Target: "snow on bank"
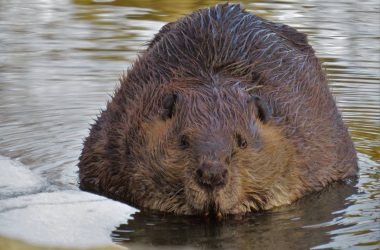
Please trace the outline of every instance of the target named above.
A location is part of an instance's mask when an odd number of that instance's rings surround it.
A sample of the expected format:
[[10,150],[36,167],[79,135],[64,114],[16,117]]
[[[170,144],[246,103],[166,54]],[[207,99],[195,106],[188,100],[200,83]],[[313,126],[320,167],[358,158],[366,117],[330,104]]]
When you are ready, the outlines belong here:
[[46,186],[46,182],[39,176],[35,174],[30,170],[24,166],[20,163],[12,160],[6,157],[0,156],[0,200],[9,197],[16,197],[14,196],[39,192]]
[[137,210],[127,205],[103,197],[88,193],[79,191],[62,191],[50,193],[42,193],[12,198],[4,200],[0,200],[0,234],[8,237],[25,240],[34,244],[53,246],[70,247],[89,247],[105,245],[112,243],[110,235],[117,225],[128,222],[127,221]]
[[113,229],[120,224],[126,222],[137,210],[125,204],[108,199],[104,197],[77,190],[70,190],[51,192],[46,192],[47,188],[47,183],[42,177],[37,175],[23,165],[8,158],[0,156],[0,235],[12,238],[24,240],[34,244],[50,246],[77,247],[91,247],[112,244],[110,235]]

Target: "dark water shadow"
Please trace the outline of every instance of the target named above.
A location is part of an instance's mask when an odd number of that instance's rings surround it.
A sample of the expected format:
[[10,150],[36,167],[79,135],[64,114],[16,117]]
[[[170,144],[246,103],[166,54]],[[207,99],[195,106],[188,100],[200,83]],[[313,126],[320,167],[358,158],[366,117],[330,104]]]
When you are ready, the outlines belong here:
[[263,212],[247,215],[242,218],[230,217],[219,222],[205,218],[186,216],[176,216],[169,214],[146,212],[142,211],[135,214],[131,220],[118,226],[111,234],[112,240],[121,245],[133,249],[252,249],[307,249],[330,242],[332,235],[327,232],[337,229],[352,226],[338,222],[344,213],[345,209],[354,203],[348,197],[359,192],[352,181],[335,183],[320,193],[310,195],[289,206],[282,207],[268,212]]

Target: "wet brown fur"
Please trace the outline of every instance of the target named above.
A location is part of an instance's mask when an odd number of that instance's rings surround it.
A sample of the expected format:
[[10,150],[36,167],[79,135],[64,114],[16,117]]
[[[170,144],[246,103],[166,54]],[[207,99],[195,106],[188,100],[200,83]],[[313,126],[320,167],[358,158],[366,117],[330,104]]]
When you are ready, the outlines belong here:
[[[202,214],[212,210],[225,214],[235,214],[267,209],[289,203],[311,192],[320,190],[330,182],[354,175],[357,170],[356,152],[329,90],[325,76],[305,35],[288,26],[267,21],[241,9],[239,5],[225,4],[197,11],[175,22],[165,25],[121,80],[121,84],[111,101],[95,122],[85,143],[79,164],[80,187],[84,190],[101,194],[139,207],[181,214]],[[194,172],[200,163],[210,159],[227,163],[229,173],[227,185],[211,190],[203,189],[195,182]],[[253,94],[267,101],[274,113],[267,123],[260,120],[256,111],[248,101]],[[163,98],[174,93],[178,96],[172,118],[163,119]],[[242,149],[236,146],[236,134],[241,134],[247,141],[249,147]],[[185,149],[180,147],[180,138],[185,133],[190,141],[190,147]]]

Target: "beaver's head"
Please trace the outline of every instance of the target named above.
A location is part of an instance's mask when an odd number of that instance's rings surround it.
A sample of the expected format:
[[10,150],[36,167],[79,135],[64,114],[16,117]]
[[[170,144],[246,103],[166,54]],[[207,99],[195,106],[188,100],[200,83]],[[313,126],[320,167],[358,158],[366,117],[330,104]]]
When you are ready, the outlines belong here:
[[[156,201],[153,207],[161,210],[189,214],[206,214],[213,213],[217,215],[241,213],[264,208],[272,197],[276,181],[280,181],[278,176],[285,175],[283,167],[288,161],[288,157],[285,152],[287,147],[283,145],[282,137],[272,129],[270,123],[272,112],[270,105],[261,97],[249,94],[244,88],[233,86],[206,86],[202,88],[192,88],[174,89],[162,96],[158,115],[143,126],[146,133],[147,149],[145,157],[152,159],[149,164],[151,164],[153,179],[157,184],[157,192],[161,192],[161,201]],[[152,207],[149,202],[144,205]]]

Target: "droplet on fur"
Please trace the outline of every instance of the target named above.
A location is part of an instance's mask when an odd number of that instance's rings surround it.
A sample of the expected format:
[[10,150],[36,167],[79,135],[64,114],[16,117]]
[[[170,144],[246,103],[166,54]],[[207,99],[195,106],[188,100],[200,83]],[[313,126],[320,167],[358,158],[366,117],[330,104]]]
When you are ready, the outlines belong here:
[[216,216],[217,220],[221,220],[223,217],[221,213],[222,212],[218,212]]

